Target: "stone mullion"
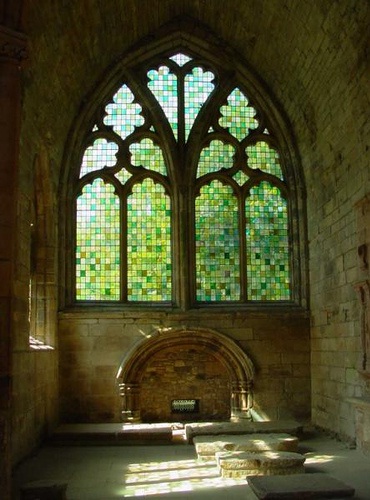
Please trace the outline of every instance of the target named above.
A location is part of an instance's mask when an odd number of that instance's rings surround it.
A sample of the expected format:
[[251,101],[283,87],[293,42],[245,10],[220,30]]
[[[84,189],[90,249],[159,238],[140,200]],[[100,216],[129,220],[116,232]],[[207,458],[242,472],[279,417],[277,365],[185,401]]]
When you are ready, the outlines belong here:
[[178,205],[179,211],[179,233],[180,237],[179,246],[180,256],[179,263],[180,271],[179,275],[180,277],[179,281],[180,293],[180,307],[185,310],[186,310],[190,307],[192,299],[192,291],[193,287],[191,285],[190,271],[193,267],[189,248],[191,239],[190,222],[190,218],[189,214],[190,210],[189,191],[184,185],[183,188],[178,191],[179,201]]
[[17,209],[18,193],[17,188],[19,165],[19,150],[21,99],[21,84],[20,63],[25,55],[25,37],[21,34],[0,26],[0,149],[0,200],[1,208],[0,231],[0,376],[0,490],[4,498],[11,498],[11,448],[10,439],[11,435],[12,385],[12,339],[14,335],[12,317],[14,316],[13,305],[15,301],[14,284],[15,279],[17,231]]

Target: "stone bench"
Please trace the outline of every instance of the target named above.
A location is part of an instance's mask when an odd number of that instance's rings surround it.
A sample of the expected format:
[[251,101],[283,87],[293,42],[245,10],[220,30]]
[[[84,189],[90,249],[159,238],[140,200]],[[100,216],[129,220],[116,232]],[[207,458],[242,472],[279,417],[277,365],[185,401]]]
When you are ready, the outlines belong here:
[[244,421],[234,422],[230,421],[218,422],[197,422],[185,424],[185,429],[186,439],[188,443],[192,443],[195,436],[206,435],[212,436],[219,435],[231,435],[263,433],[286,433],[299,436],[303,431],[303,425],[297,422],[290,420],[282,420],[278,421],[258,421],[254,422],[250,421]]
[[355,494],[355,489],[336,479],[324,473],[308,473],[306,474],[271,476],[262,477],[262,476],[247,477],[248,484],[259,500],[294,500],[309,499],[340,498],[351,497]]
[[215,460],[215,456],[217,452],[229,451],[248,451],[252,452],[271,451],[282,451],[297,452],[298,444],[298,438],[287,434],[262,434],[230,435],[208,436],[197,436],[193,439],[198,459],[205,461]]
[[305,471],[304,467],[305,457],[298,453],[282,451],[252,452],[234,451],[232,452],[217,452],[216,457],[217,463],[222,477],[229,478],[246,478],[246,476],[279,475],[287,475],[303,473]]

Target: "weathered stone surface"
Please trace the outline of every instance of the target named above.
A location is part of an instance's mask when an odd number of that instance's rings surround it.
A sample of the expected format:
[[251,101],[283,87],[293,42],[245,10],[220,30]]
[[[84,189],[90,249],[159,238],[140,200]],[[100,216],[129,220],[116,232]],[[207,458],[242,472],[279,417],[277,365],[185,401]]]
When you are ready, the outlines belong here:
[[216,459],[222,476],[228,478],[233,477],[237,478],[257,475],[286,475],[304,473],[304,467],[305,457],[298,453],[280,451],[270,452],[261,452],[257,453],[251,452],[235,451],[233,452],[216,452]]
[[267,451],[283,451],[296,452],[298,445],[298,437],[287,434],[277,434],[279,433],[265,434],[251,434],[234,436],[230,435],[221,435],[216,437],[204,436],[196,436],[194,439],[195,448],[199,459],[204,460],[214,460],[216,452],[229,451],[248,451],[252,452]]
[[334,498],[353,497],[355,489],[338,480],[322,473],[315,473],[313,474],[305,474],[272,476],[264,477],[248,477],[248,483],[252,490],[259,499],[264,500],[294,500],[321,498]]
[[237,435],[257,433],[285,433],[293,435],[299,435],[303,430],[302,424],[292,420],[281,420],[279,421],[260,421],[256,422],[246,421],[232,422],[228,421],[222,422],[202,422],[187,424],[185,426],[186,437],[189,443],[192,443],[194,438],[201,435],[207,436],[222,435]]

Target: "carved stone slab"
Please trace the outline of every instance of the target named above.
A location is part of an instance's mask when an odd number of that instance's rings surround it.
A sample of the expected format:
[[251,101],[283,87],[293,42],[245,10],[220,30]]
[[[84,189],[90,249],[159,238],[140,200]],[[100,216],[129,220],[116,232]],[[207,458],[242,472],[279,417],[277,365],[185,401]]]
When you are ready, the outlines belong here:
[[197,422],[185,424],[186,437],[188,442],[192,443],[195,436],[205,435],[212,436],[224,435],[231,434],[233,435],[259,433],[286,433],[294,435],[298,435],[302,433],[303,429],[303,425],[295,421],[288,420],[270,421],[259,421],[253,422],[243,420],[245,421],[233,422],[228,421],[220,422]]
[[292,500],[334,498],[339,498],[352,497],[356,491],[351,487],[342,482],[323,473],[310,473],[308,474],[269,476],[264,477],[260,476],[247,477],[248,483],[259,500]]
[[305,456],[298,453],[288,452],[283,451],[253,452],[233,451],[235,452],[216,452],[216,458],[222,477],[231,478],[244,478],[248,476],[273,475],[286,475],[304,473],[304,468]]
[[260,433],[262,434],[233,435],[205,436],[196,436],[193,441],[199,460],[215,460],[215,453],[222,451],[249,451],[253,452],[268,451],[285,451],[296,452],[298,445],[298,438],[289,434],[273,433],[268,434]]

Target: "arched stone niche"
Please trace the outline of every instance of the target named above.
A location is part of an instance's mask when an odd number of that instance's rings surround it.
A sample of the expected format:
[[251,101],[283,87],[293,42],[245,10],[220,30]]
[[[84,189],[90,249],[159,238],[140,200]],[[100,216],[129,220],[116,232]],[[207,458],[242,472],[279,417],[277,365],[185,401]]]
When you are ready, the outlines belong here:
[[[213,330],[196,328],[186,329],[170,328],[159,330],[149,338],[143,340],[123,359],[117,375],[117,379],[122,399],[122,421],[147,422],[197,420],[217,420],[249,418],[249,411],[253,403],[252,391],[254,375],[254,366],[247,354],[231,339]],[[180,405],[193,402],[195,407],[191,410],[176,411]]]

